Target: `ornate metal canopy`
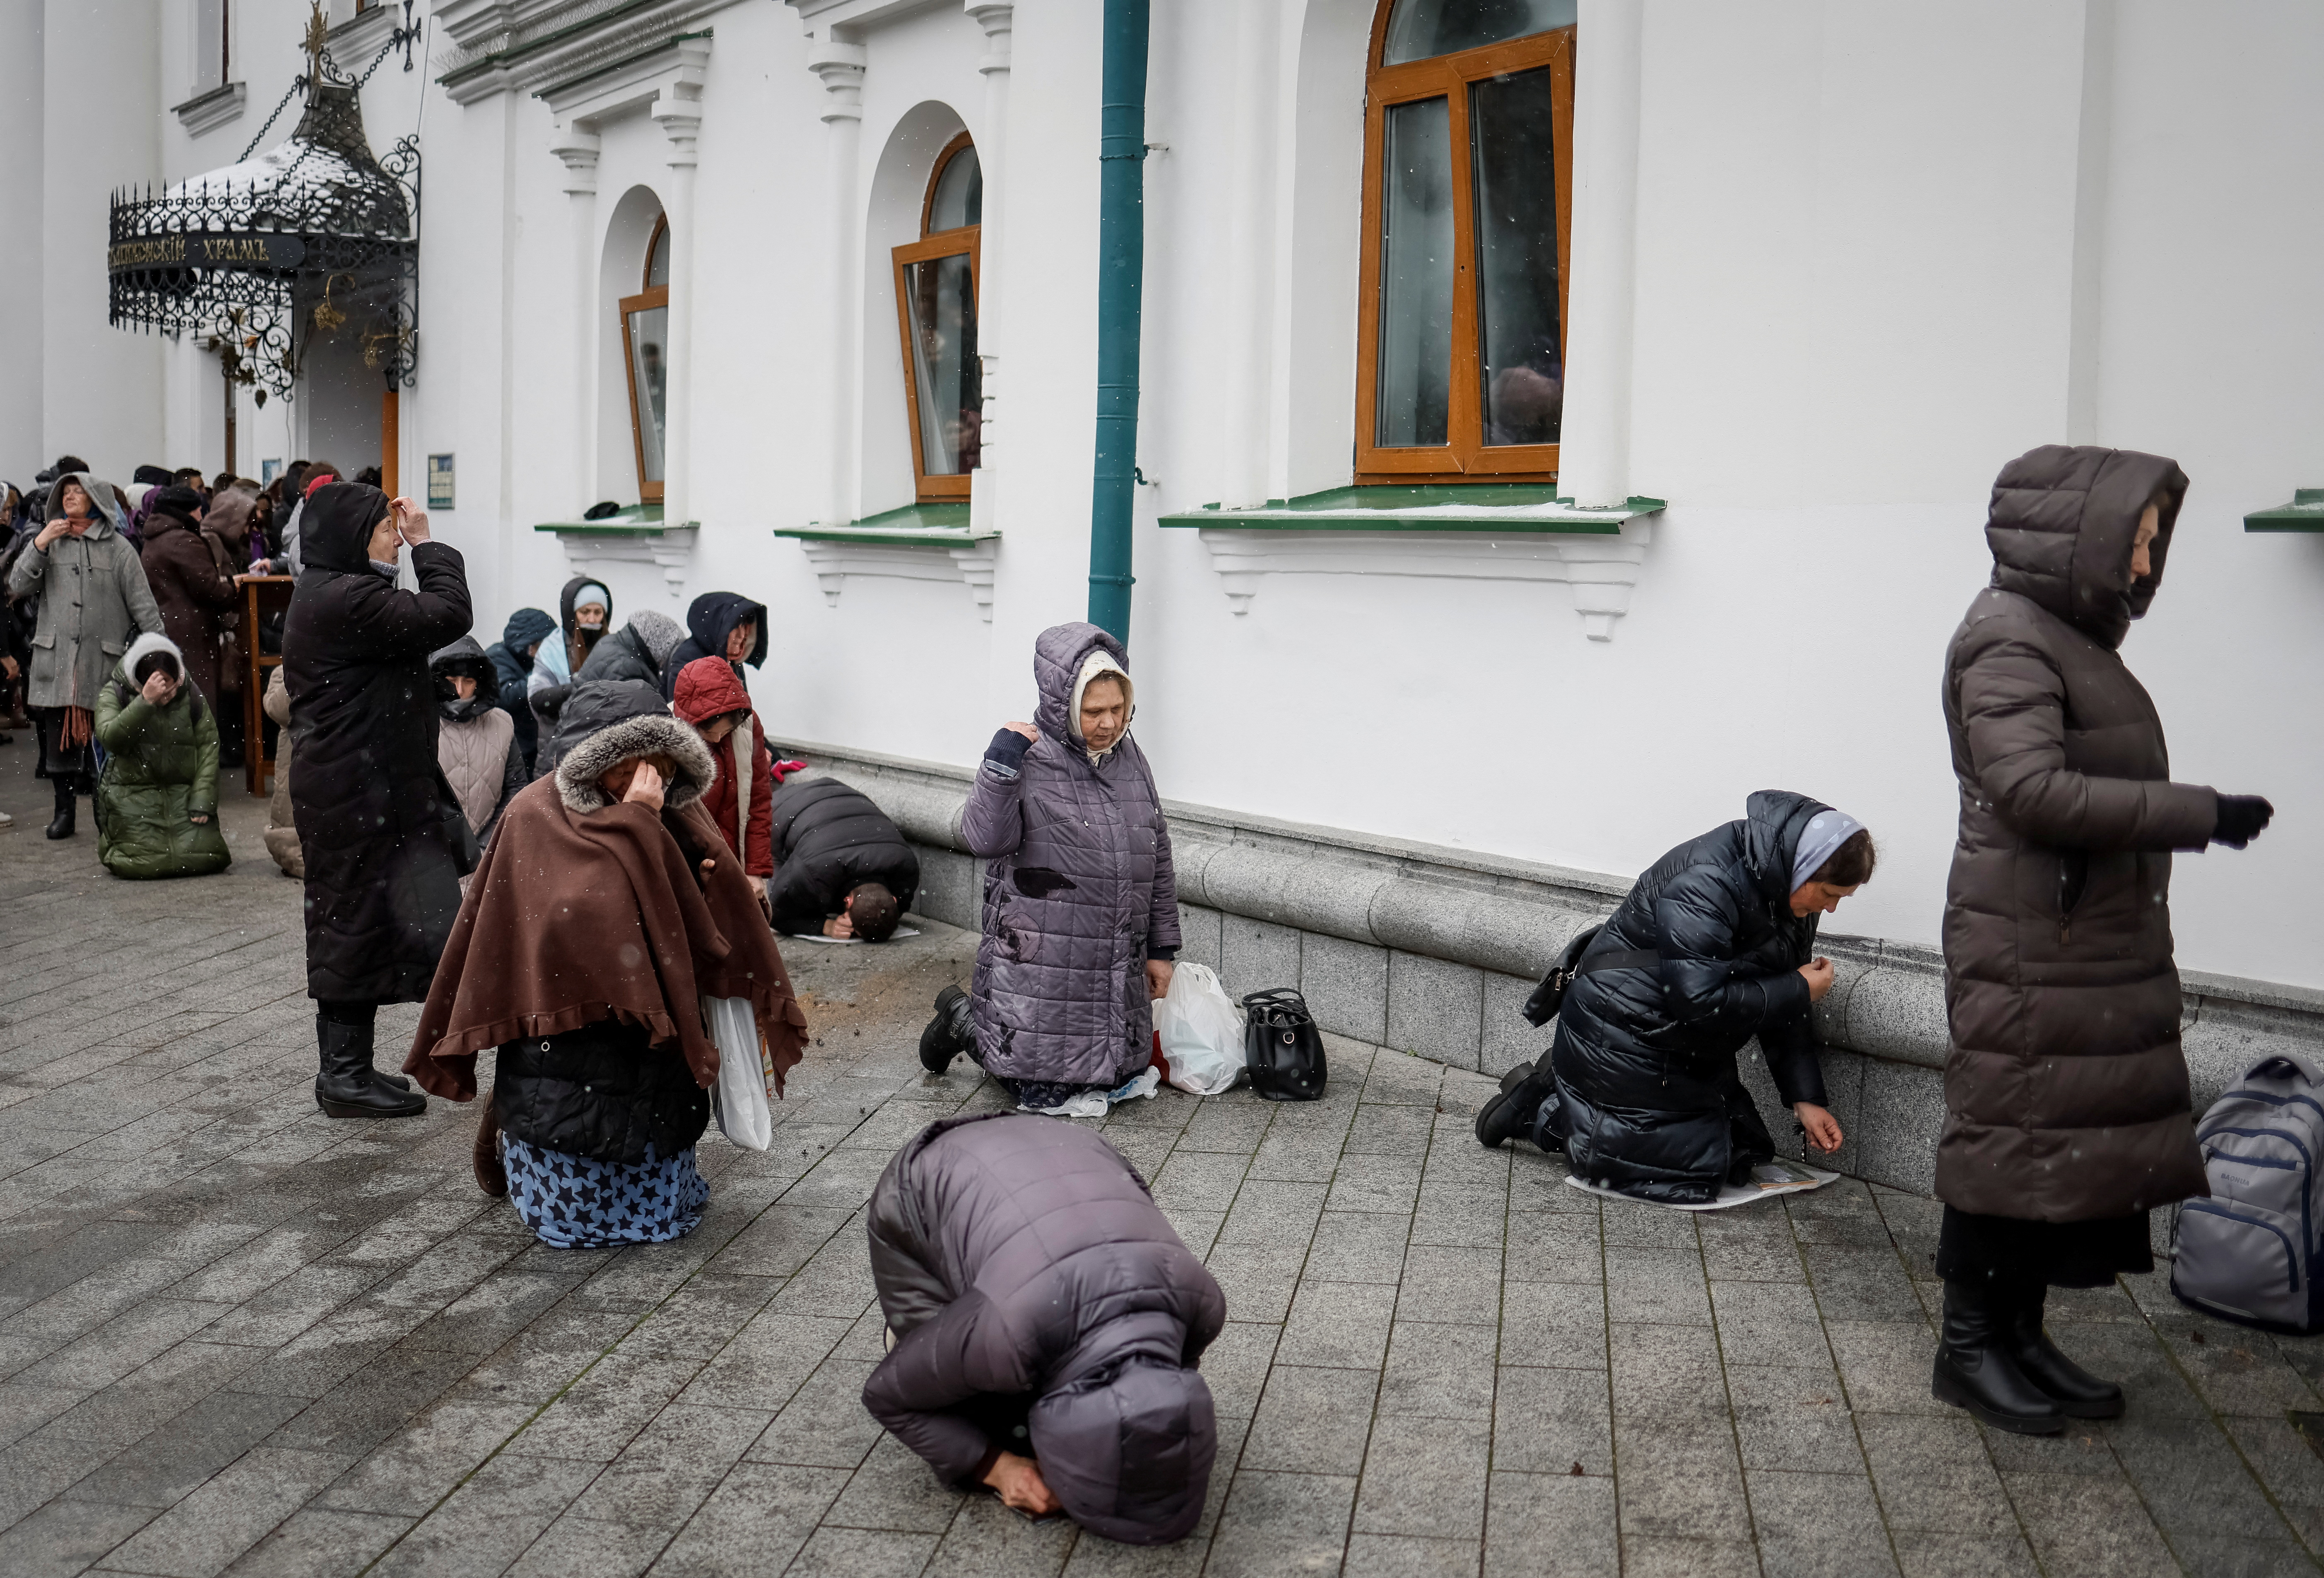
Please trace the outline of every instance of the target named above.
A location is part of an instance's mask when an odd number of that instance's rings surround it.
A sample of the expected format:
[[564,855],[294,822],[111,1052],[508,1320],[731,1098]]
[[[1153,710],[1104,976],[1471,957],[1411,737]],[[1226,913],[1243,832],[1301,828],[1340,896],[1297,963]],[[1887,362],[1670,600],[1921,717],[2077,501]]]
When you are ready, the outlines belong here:
[[415,363],[420,154],[416,135],[400,139],[383,161],[374,156],[363,126],[358,81],[340,71],[324,51],[319,13],[309,37],[310,69],[292,88],[308,93],[303,114],[291,136],[263,154],[160,189],[114,194],[109,226],[109,321],[116,326],[198,335],[235,380],[290,399],[310,349],[325,339],[352,335],[365,366],[379,371],[385,387],[412,383]]

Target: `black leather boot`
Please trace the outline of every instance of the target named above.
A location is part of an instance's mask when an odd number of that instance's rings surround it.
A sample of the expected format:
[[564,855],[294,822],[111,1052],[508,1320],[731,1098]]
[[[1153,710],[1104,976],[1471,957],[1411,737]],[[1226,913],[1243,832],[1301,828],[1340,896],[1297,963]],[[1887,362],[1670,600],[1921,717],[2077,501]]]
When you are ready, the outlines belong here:
[[954,983],[940,990],[935,1000],[935,1016],[924,1029],[919,1044],[919,1057],[925,1069],[936,1075],[945,1073],[955,1057],[973,1045],[974,1034],[968,994]]
[[55,840],[74,836],[76,829],[76,807],[71,779],[65,778],[54,780],[54,817],[45,832],[47,839]]
[[1932,1394],[1937,1400],[1963,1408],[1991,1426],[2018,1434],[2048,1435],[2063,1430],[2065,1417],[2056,1402],[2026,1378],[2008,1351],[2008,1329],[2012,1313],[2008,1293],[1990,1287],[1949,1280],[1945,1285],[1942,1333],[1932,1370]]
[[2004,1330],[2004,1347],[2024,1377],[2053,1401],[2063,1415],[2074,1418],[2103,1419],[2121,1417],[2126,1405],[2120,1385],[2094,1377],[2072,1361],[2045,1335],[2042,1319],[2047,1287],[2037,1285],[2014,1293]]
[[425,1095],[383,1083],[371,1067],[374,1035],[373,1026],[338,1023],[319,1014],[317,1020],[320,1064],[314,1089],[318,1106],[334,1118],[385,1118],[420,1115],[426,1110]]
[[1508,1140],[1529,1133],[1542,1103],[1555,1094],[1555,1082],[1548,1068],[1549,1054],[1545,1051],[1536,1062],[1516,1066],[1502,1076],[1499,1093],[1481,1108],[1474,1123],[1477,1140],[1487,1149],[1498,1149]]

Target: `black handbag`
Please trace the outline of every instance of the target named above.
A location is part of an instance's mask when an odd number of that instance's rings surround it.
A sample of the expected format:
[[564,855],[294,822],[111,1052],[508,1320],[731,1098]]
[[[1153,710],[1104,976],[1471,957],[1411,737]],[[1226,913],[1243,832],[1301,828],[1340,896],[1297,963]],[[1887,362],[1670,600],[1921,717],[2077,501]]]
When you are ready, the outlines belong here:
[[1528,1024],[1542,1027],[1556,1018],[1567,988],[1579,974],[1611,969],[1647,967],[1659,964],[1659,955],[1653,950],[1604,950],[1591,955],[1591,949],[1603,928],[1595,924],[1578,932],[1563,951],[1558,961],[1531,993],[1522,1011]]
[[1246,1012],[1245,1050],[1247,1073],[1255,1093],[1271,1101],[1314,1101],[1323,1097],[1327,1077],[1326,1057],[1319,1032],[1299,992],[1292,988],[1277,988],[1248,994],[1240,1000]]

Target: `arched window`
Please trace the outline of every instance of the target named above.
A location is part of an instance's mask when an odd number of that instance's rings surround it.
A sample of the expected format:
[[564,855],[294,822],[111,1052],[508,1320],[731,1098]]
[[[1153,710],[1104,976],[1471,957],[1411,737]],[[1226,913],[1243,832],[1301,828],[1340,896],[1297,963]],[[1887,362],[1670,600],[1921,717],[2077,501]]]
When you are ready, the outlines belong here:
[[1562,410],[1576,0],[1381,0],[1369,56],[1356,469],[1360,482],[1548,477],[1556,472]]
[[977,354],[976,288],[982,190],[981,168],[975,149],[964,132],[940,152],[924,199],[921,239],[892,249],[908,410],[919,502],[966,499],[980,457],[981,366]]
[[647,251],[639,294],[621,299],[619,309],[622,331],[641,501],[659,503],[663,496],[666,409],[669,239],[666,217],[657,218]]

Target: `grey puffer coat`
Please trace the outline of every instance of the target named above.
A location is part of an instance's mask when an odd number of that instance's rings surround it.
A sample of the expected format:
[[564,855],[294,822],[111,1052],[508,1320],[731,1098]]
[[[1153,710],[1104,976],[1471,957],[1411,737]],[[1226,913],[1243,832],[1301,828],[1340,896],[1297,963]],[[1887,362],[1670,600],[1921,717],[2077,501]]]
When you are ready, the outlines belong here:
[[[2218,797],[2211,788],[2173,780],[2157,709],[2116,650],[2157,592],[2188,479],[2170,459],[2132,452],[2051,446],[2013,460],[1996,480],[1986,533],[1996,564],[1991,586],[1976,595],[1948,651],[1942,701],[1960,794],[1960,820],[1942,929],[1951,1047],[1945,1073],[1947,1115],[1936,1157],[1936,1194],[1952,1207],[1973,1213],[2065,1223],[2123,1216],[2209,1192],[2195,1134],[2168,902],[2173,852],[2205,848],[2218,824]],[[2130,574],[2135,533],[2148,499],[2164,494],[2146,577]]]
[[869,1203],[870,1255],[886,1324],[899,1341],[863,1388],[866,1408],[949,1483],[974,1482],[1001,1449],[968,1414],[979,1398],[1034,1395],[1027,1425],[1042,1474],[1076,1523],[1112,1539],[1148,1545],[1180,1538],[1200,1520],[1217,1442],[1211,1396],[1194,1366],[1225,1323],[1225,1300],[1215,1280],[1178,1239],[1134,1169],[1094,1131],[1046,1117],[991,1112],[935,1122],[907,1144],[884,1171]]
[[1169,957],[1182,943],[1168,830],[1146,758],[1128,733],[1094,765],[1068,724],[1076,678],[1090,652],[1102,649],[1126,668],[1124,649],[1111,635],[1089,623],[1054,626],[1038,637],[1033,667],[1040,697],[1035,721],[1040,734],[1015,769],[990,756],[980,765],[964,815],[962,835],[971,853],[989,860],[983,886],[982,931],[971,992],[980,1063],[1002,1078],[1111,1087],[1134,1075],[1151,1060],[1151,1010],[1143,964],[1150,957]]
[[[60,537],[42,552],[27,539],[9,574],[7,593],[10,599],[38,598],[38,623],[32,640],[27,704],[34,707],[95,706],[99,692],[136,634],[162,632],[165,627],[137,553],[120,531],[113,486],[81,472],[56,479],[49,498],[59,501],[64,482],[79,481],[94,501],[93,524],[79,537]],[[61,503],[51,506],[60,515]]]

